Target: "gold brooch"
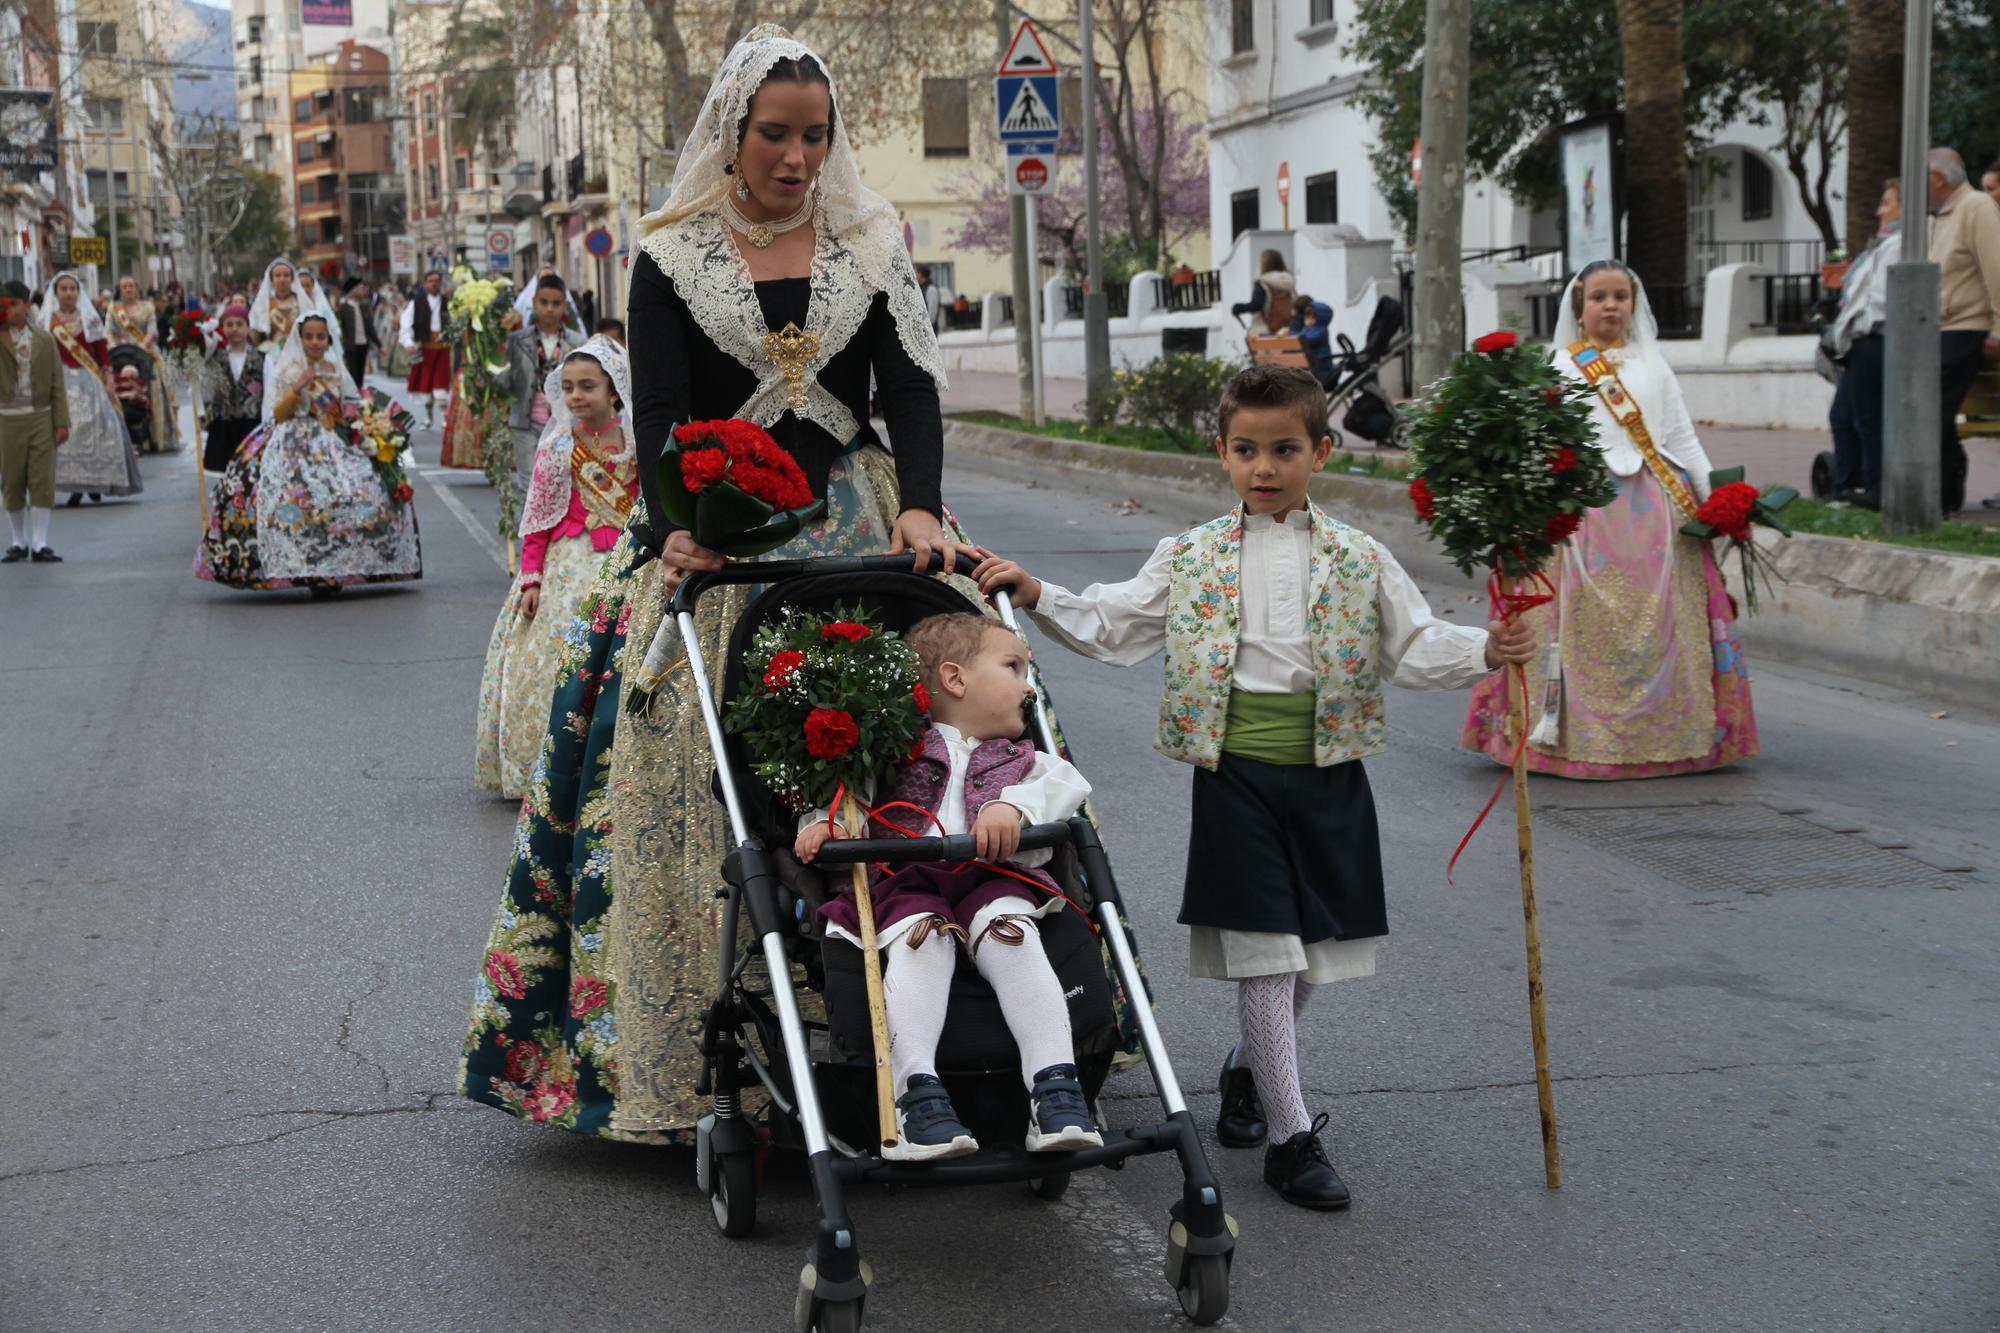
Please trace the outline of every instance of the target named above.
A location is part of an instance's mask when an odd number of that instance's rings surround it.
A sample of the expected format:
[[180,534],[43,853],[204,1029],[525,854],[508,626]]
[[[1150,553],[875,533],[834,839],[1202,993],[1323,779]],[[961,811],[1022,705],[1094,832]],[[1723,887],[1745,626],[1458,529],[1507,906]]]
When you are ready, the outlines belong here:
[[781,331],[765,335],[763,346],[767,356],[782,372],[786,381],[788,405],[794,409],[805,407],[807,401],[806,368],[819,352],[819,340],[815,334],[802,330],[794,323],[788,323]]

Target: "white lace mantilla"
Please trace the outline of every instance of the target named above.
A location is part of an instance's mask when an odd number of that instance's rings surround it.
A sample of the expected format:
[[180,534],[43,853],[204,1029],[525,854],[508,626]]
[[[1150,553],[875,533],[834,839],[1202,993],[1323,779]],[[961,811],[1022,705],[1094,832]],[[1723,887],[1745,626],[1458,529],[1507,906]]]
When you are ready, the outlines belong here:
[[[803,403],[794,404],[785,371],[765,347],[770,331],[748,266],[718,210],[709,210],[652,232],[640,244],[672,282],[699,328],[716,346],[756,374],[757,388],[732,415],[768,428],[788,410],[816,424],[844,444],[861,428],[849,408],[819,382],[819,373],[860,332],[878,288],[869,283],[851,249],[818,225],[804,332],[816,341],[816,353],[804,364]],[[893,277],[888,285],[889,304],[904,350],[943,390],[946,386],[936,344],[905,253],[901,267],[906,282]]]

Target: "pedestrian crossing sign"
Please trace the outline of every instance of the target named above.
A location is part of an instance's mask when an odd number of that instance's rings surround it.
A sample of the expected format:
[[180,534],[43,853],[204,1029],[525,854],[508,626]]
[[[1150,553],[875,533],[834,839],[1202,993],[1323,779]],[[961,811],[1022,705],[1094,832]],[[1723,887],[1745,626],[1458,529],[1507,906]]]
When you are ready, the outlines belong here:
[[996,102],[999,135],[1003,143],[1050,140],[1058,136],[1061,128],[1058,77],[1051,74],[1026,76],[1004,75],[998,78]]

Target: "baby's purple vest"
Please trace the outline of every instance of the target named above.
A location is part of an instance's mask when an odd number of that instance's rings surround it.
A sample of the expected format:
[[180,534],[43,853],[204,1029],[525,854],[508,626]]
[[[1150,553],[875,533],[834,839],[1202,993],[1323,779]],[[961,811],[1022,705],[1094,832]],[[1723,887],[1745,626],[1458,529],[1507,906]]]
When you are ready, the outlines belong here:
[[[1021,782],[1035,763],[1036,749],[1024,742],[995,738],[981,742],[970,756],[964,789],[964,820],[968,830],[975,824],[980,807],[998,798],[1007,787]],[[924,730],[922,755],[903,766],[877,805],[906,801],[936,816],[951,774],[948,744],[935,725]],[[936,836],[937,826],[908,809],[896,809],[871,822],[872,837]],[[1026,872],[1054,889],[1054,881],[1037,869]],[[908,835],[883,823],[884,818],[902,827]]]

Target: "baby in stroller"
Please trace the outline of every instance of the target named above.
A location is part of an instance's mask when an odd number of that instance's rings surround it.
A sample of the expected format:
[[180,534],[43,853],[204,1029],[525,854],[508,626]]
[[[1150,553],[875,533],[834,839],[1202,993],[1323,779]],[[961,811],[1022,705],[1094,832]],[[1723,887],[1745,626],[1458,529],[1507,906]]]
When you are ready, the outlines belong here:
[[[145,375],[137,365],[128,360],[117,369],[113,379],[113,391],[135,448],[143,452],[149,448],[151,439],[151,408],[149,383]],[[119,361],[118,352],[126,349],[113,349],[114,362]]]
[[[1091,787],[1068,761],[1022,740],[1032,699],[1028,645],[1014,632],[977,614],[953,613],[922,619],[904,637],[917,656],[932,719],[917,753],[900,769],[871,820],[873,837],[972,833],[980,859],[974,863],[906,865],[871,887],[879,946],[887,954],[884,985],[899,1136],[884,1157],[912,1161],[937,1160],[975,1152],[979,1144],[960,1120],[935,1066],[959,947],[993,990],[1019,1052],[1031,1110],[1025,1145],[1029,1151],[1066,1151],[1103,1144],[1088,1112],[1074,1055],[1067,1003],[1033,921],[1066,905],[1044,865],[1048,850],[1018,850],[1023,825],[1064,821],[1079,810]],[[809,864],[829,839],[857,835],[820,808],[803,815],[794,851]],[[860,945],[859,923],[850,889],[820,908],[828,933]]]

